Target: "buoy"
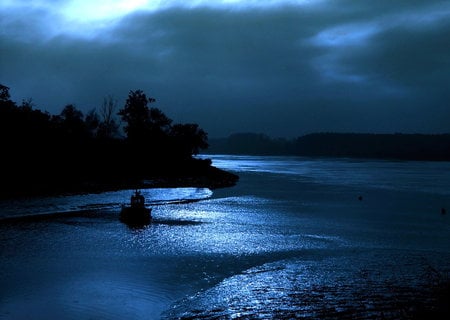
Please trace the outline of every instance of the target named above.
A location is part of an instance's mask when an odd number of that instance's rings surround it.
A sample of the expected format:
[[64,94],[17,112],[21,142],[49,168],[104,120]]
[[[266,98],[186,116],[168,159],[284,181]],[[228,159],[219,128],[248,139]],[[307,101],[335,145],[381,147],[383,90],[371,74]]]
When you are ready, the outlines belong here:
[[446,214],[446,210],[443,206],[441,209],[441,214],[444,214],[442,215]]
[[360,194],[360,196],[358,196],[358,200],[361,201],[363,200],[363,198]]

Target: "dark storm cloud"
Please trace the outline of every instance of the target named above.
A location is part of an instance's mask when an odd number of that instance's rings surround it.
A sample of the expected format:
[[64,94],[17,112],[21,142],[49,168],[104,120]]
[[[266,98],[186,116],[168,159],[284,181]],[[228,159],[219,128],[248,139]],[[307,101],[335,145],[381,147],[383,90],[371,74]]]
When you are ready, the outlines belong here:
[[258,131],[276,135],[296,135],[313,131],[391,131],[440,132],[448,130],[444,120],[450,117],[448,89],[450,52],[448,41],[450,34],[450,6],[443,1],[348,1],[341,0],[301,6],[286,5],[267,8],[197,7],[189,8],[173,7],[162,10],[135,12],[107,27],[89,31],[84,29],[78,33],[57,32],[65,26],[50,13],[45,16],[41,7],[23,17],[16,12],[2,13],[1,53],[0,82],[12,87],[13,97],[33,97],[39,108],[48,108],[52,113],[59,112],[66,103],[73,103],[85,110],[99,106],[105,94],[114,94],[122,103],[129,90],[141,89],[157,99],[159,107],[177,121],[199,122],[212,136],[225,135],[234,131]]

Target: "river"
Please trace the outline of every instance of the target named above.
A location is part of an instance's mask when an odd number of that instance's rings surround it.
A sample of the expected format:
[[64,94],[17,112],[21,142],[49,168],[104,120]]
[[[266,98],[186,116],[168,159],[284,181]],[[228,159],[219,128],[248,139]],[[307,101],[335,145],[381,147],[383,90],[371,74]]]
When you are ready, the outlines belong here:
[[145,189],[143,193],[152,209],[153,222],[140,228],[126,226],[118,220],[121,204],[128,201],[132,190],[73,196],[25,199],[0,202],[0,319],[285,319],[304,318],[391,319],[408,318],[419,304],[432,305],[434,301],[428,286],[447,277],[450,271],[450,209],[450,162],[393,161],[317,158],[208,155],[216,166],[238,174],[241,178],[235,187],[212,190],[204,188]]

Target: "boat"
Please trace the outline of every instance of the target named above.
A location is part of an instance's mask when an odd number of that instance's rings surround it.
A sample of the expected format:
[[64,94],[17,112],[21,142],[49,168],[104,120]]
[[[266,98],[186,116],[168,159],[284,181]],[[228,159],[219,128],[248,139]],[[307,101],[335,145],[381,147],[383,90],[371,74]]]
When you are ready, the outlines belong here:
[[134,194],[131,197],[129,205],[123,205],[120,214],[120,220],[126,223],[133,224],[146,224],[150,222],[152,217],[151,214],[152,209],[145,206],[145,198],[139,190],[135,190]]

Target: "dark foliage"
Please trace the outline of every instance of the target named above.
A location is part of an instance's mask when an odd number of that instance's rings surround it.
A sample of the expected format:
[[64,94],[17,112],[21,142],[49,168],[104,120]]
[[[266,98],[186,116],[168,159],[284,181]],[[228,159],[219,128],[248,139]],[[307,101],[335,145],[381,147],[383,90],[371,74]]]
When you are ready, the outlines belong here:
[[195,155],[199,153],[201,149],[208,149],[207,136],[206,132],[199,128],[197,124],[175,124],[171,130],[170,135],[175,145],[173,149],[182,156],[185,156],[191,154]]
[[195,124],[171,125],[172,121],[160,109],[147,107],[156,100],[146,96],[141,90],[131,91],[124,107],[118,113],[125,124],[126,137],[120,137],[118,122],[115,118],[115,102],[110,98],[106,99],[98,115],[93,109],[86,116],[73,105],[67,105],[59,115],[53,115],[33,108],[31,100],[19,106],[10,100],[9,87],[0,85],[0,143],[2,150],[2,167],[3,171],[0,189],[2,197],[21,195],[56,193],[87,192],[117,189],[138,185],[145,179],[167,179],[174,182],[178,178],[189,178],[192,183],[196,181],[195,177],[209,172],[211,165],[210,161],[196,159],[192,156],[208,146],[206,133]]

